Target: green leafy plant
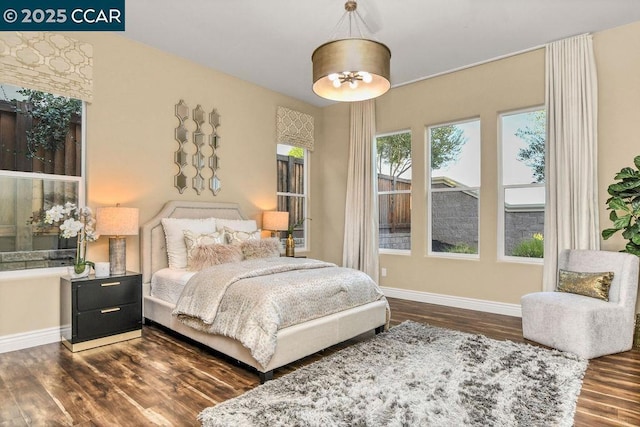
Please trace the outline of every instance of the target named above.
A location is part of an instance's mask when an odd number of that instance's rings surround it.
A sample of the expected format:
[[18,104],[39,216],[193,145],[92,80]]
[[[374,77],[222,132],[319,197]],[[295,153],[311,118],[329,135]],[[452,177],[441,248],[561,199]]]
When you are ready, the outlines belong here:
[[40,147],[49,151],[55,151],[62,148],[70,131],[70,124],[73,117],[81,114],[82,104],[80,100],[54,95],[48,93],[27,89],[17,91],[21,94],[25,96],[29,106],[27,113],[33,117],[34,121],[33,128],[27,134],[28,156],[32,158],[37,156],[37,153]]
[[544,243],[542,234],[536,232],[532,238],[520,241],[512,251],[512,256],[535,258],[543,258],[544,254]]
[[306,219],[311,220],[311,218],[303,218],[298,221],[289,225],[288,230],[288,235],[292,235],[295,229],[303,224]]
[[446,249],[446,252],[452,253],[471,254],[476,254],[477,250],[473,247],[465,243],[458,243]]
[[608,186],[608,192],[611,197],[606,201],[607,209],[611,211],[609,218],[613,223],[613,227],[602,230],[603,239],[608,239],[619,231],[622,231],[622,237],[629,241],[622,252],[627,252],[640,256],[640,226],[639,222],[640,216],[640,156],[635,156],[634,161],[635,169],[630,167],[626,167],[620,170],[613,178],[617,181]]

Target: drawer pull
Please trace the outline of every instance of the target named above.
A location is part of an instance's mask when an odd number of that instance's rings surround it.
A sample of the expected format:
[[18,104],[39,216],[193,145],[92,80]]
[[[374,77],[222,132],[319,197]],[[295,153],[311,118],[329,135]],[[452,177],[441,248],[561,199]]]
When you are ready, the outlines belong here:
[[120,307],[116,307],[116,308],[105,309],[101,310],[101,314],[109,313],[114,312],[120,311],[121,308]]
[[119,282],[114,282],[102,283],[101,286],[104,287],[112,286],[116,286],[121,284],[121,282],[117,281]]

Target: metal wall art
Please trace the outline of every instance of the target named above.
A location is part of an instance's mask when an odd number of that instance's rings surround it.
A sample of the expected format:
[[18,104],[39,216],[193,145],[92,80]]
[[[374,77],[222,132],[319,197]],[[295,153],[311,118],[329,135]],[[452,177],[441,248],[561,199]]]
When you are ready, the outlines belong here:
[[[191,164],[195,171],[192,175],[192,187],[199,196],[204,191],[207,180],[210,189],[214,196],[218,194],[221,189],[221,183],[218,173],[220,166],[220,160],[217,152],[220,146],[220,137],[219,133],[220,121],[220,115],[214,108],[208,116],[208,122],[212,129],[211,133],[207,134],[203,128],[207,114],[200,104],[192,112],[192,119],[195,124],[195,129],[192,133],[192,141],[195,147],[195,151],[191,159]],[[187,188],[189,157],[187,147],[189,132],[186,122],[189,117],[190,110],[185,101],[181,100],[175,106],[175,114],[179,121],[178,125],[175,129],[175,138],[179,145],[178,149],[174,154],[174,160],[178,168],[178,172],[174,177],[174,185],[181,194]],[[207,158],[206,150],[210,152]]]

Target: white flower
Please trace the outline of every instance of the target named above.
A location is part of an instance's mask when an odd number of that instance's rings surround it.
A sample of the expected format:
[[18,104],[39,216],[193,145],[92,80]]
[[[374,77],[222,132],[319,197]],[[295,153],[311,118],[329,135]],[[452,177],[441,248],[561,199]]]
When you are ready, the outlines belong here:
[[64,238],[70,238],[78,236],[78,233],[82,230],[84,225],[83,223],[72,218],[67,219],[60,225],[61,235]]
[[44,222],[48,224],[52,224],[61,220],[64,218],[66,212],[64,207],[60,205],[57,205],[46,211],[45,218]]

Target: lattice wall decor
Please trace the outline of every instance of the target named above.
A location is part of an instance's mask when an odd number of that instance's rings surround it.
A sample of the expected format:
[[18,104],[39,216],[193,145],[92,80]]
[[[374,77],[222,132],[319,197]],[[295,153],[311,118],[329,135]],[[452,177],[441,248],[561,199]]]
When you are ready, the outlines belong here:
[[178,172],[174,177],[174,184],[181,194],[187,187],[187,177],[184,169],[188,163],[188,155],[185,149],[186,144],[188,141],[188,131],[185,122],[189,116],[189,108],[182,99],[175,107],[175,114],[179,121],[178,125],[175,129],[175,138],[180,145],[174,154],[174,160],[178,168]]
[[[221,189],[221,181],[218,174],[220,167],[220,159],[218,153],[221,138],[219,133],[220,121],[220,115],[214,108],[208,115],[208,121],[212,130],[209,135],[206,131],[204,126],[207,119],[207,114],[203,107],[199,104],[191,111],[192,119],[195,124],[195,129],[192,133],[192,141],[195,147],[195,151],[191,159],[194,173],[190,173],[188,152],[187,147],[189,132],[186,121],[189,117],[190,109],[183,99],[175,107],[175,114],[179,121],[178,125],[175,129],[175,138],[179,145],[174,154],[174,160],[178,168],[178,172],[174,177],[174,185],[181,194],[188,188],[188,177],[191,176],[192,187],[198,195],[202,194],[207,182],[210,189],[214,196],[218,194]],[[206,151],[210,151],[208,157]]]
[[209,123],[212,127],[213,131],[209,139],[209,144],[212,150],[212,153],[209,158],[209,166],[213,173],[209,183],[209,187],[215,197],[221,189],[221,183],[218,177],[218,171],[220,168],[220,161],[217,152],[220,145],[220,141],[221,137],[218,133],[218,129],[220,125],[220,116],[214,108],[209,115]]
[[196,170],[196,174],[192,179],[192,187],[198,195],[200,195],[205,186],[205,181],[202,172],[205,166],[205,156],[202,151],[205,144],[205,135],[202,130],[202,126],[205,122],[205,117],[206,113],[202,107],[199,104],[193,111],[193,120],[196,125],[196,129],[193,133],[193,142],[196,147],[196,151],[192,159],[192,163]]

